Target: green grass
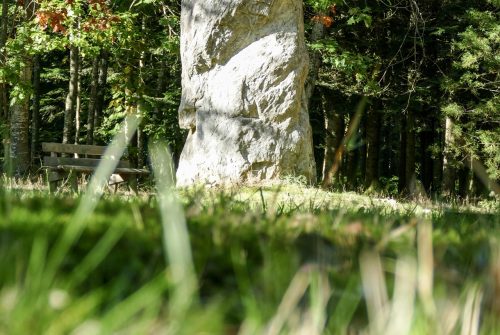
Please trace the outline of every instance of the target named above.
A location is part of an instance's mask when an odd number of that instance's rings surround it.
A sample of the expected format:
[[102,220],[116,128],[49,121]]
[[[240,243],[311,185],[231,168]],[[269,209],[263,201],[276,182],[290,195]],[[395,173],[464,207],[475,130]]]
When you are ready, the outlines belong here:
[[[179,202],[171,193],[170,185],[159,186],[160,199],[152,194],[105,196],[94,209],[74,218],[84,198],[62,193],[54,196],[35,190],[1,192],[0,204],[0,334],[300,334],[449,334],[496,334],[499,330],[500,217],[497,204],[491,202],[486,210],[476,207],[463,208],[436,203],[408,203],[353,194],[336,194],[296,185],[226,190],[180,189],[181,212],[172,217]],[[175,243],[182,240],[184,216],[190,242]]]

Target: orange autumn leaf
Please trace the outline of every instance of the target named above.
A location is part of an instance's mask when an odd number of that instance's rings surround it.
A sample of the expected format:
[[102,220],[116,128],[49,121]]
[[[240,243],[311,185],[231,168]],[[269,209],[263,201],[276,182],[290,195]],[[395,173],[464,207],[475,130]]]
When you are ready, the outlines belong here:
[[41,10],[36,13],[36,21],[42,30],[46,30],[49,26],[55,34],[59,32],[65,33],[67,30],[63,23],[67,19],[67,14],[66,10],[50,11],[45,11]]
[[322,24],[326,27],[328,28],[331,27],[334,21],[334,20],[332,17],[324,15],[317,15],[312,18],[312,21],[321,23]]

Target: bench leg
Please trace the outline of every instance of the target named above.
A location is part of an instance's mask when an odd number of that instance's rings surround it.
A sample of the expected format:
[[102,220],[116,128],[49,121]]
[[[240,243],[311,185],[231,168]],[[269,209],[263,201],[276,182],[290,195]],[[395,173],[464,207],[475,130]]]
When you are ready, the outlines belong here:
[[47,179],[49,187],[49,192],[52,193],[56,192],[58,187],[58,184],[60,180],[64,179],[64,174],[61,173],[56,171],[49,171],[51,170],[47,171]]
[[77,174],[73,171],[72,170],[69,174],[68,179],[69,184],[72,191],[76,193],[78,192],[78,181]]
[[127,182],[130,188],[136,195],[138,194],[137,177],[138,176],[133,175],[129,175],[127,179]]
[[58,185],[58,181],[56,180],[52,181],[50,181],[48,182],[49,186],[49,192],[51,193],[55,193],[57,190]]
[[118,187],[120,183],[116,183],[110,184],[109,183],[105,186],[107,186],[107,190],[111,193],[116,194],[118,190]]

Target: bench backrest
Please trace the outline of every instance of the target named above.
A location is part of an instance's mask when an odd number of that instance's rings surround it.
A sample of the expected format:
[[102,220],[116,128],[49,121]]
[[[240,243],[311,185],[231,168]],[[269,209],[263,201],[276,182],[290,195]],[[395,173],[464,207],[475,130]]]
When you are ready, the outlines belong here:
[[[101,158],[105,153],[107,146],[85,145],[68,144],[56,143],[42,143],[42,151],[46,153],[50,153],[50,156],[45,156],[42,163],[46,166],[54,166],[67,165],[91,167],[96,167],[102,161]],[[130,168],[130,162],[126,160],[119,160],[117,168]],[[61,157],[62,154],[68,154],[72,157]],[[79,157],[81,156],[93,156],[98,158]]]

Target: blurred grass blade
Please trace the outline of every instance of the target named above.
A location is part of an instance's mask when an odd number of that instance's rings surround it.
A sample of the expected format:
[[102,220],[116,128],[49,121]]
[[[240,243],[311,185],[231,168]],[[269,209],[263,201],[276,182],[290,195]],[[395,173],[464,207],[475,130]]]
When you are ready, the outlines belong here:
[[92,249],[71,273],[71,276],[68,282],[68,286],[73,287],[77,286],[89,276],[92,271],[96,269],[98,265],[102,262],[126,231],[126,227],[122,226],[110,226],[106,232]]
[[48,247],[48,241],[46,236],[36,236],[33,241],[26,276],[25,275],[26,280],[25,284],[29,294],[27,295],[38,296],[41,291],[49,285],[44,280],[44,273],[46,262],[46,258]]
[[483,294],[482,289],[477,286],[472,286],[469,290],[466,297],[466,300],[462,316],[462,324],[461,335],[478,335],[479,331],[481,308],[481,303]]
[[[67,307],[57,313],[57,316],[46,331],[46,334],[67,334],[76,329],[90,316],[98,310],[99,306],[102,302],[104,291],[100,289],[95,289],[86,295],[81,297],[73,302]],[[87,334],[91,335],[88,331]]]
[[356,276],[351,276],[348,282],[347,286],[343,292],[341,297],[335,309],[330,321],[335,334],[343,334],[347,333],[348,326],[352,321],[353,316],[361,300],[361,295],[358,290],[359,282],[359,278]]
[[436,312],[433,296],[434,273],[434,261],[432,237],[432,222],[424,221],[418,225],[417,233],[418,249],[417,248],[418,256],[418,291],[419,297],[423,305],[424,310],[427,316],[434,320]]
[[310,295],[311,299],[310,318],[309,322],[305,322],[306,326],[302,334],[318,335],[322,334],[326,324],[327,314],[327,307],[331,294],[331,290],[327,274],[323,271],[320,270],[311,272],[311,278]]
[[449,297],[448,299],[442,299],[440,302],[440,306],[436,310],[436,327],[439,331],[439,334],[446,335],[452,334],[456,334],[455,330],[460,317],[460,310],[459,303],[458,299],[453,298]]
[[395,282],[394,292],[391,307],[391,311],[388,323],[387,329],[383,334],[390,335],[403,335],[410,334],[414,312],[414,307],[417,284],[417,267],[415,259],[411,256],[404,256],[399,258],[396,265]]
[[370,324],[370,333],[376,335],[383,334],[388,318],[388,295],[380,256],[374,252],[366,251],[362,253],[360,261],[362,284],[366,302]]
[[150,154],[152,162],[163,229],[163,241],[170,270],[170,274],[174,285],[170,305],[170,311],[175,319],[182,318],[192,304],[197,288],[197,284],[192,257],[188,231],[186,221],[181,203],[178,199],[175,191],[174,172],[171,156],[167,146],[162,144],[156,143],[151,146]]
[[238,244],[232,247],[230,254],[234,272],[240,296],[242,297],[242,301],[246,317],[242,323],[238,332],[239,335],[252,335],[258,333],[262,318],[260,307],[252,287],[252,279],[247,267],[248,265],[246,261],[246,253],[242,246]]
[[310,268],[302,268],[294,277],[281,302],[276,314],[271,321],[269,326],[265,334],[268,335],[276,335],[280,334],[287,320],[291,317],[293,312],[299,304],[300,300],[304,295],[310,282]]
[[494,238],[490,243],[491,247],[491,254],[490,269],[489,271],[492,282],[491,287],[492,285],[492,311],[497,320],[500,329],[500,241],[498,238]]
[[49,280],[55,273],[62,262],[68,250],[79,237],[85,227],[85,222],[90,216],[94,210],[103,192],[105,186],[112,173],[115,169],[129,142],[136,130],[140,122],[140,117],[134,114],[127,116],[121,128],[120,132],[116,135],[111,143],[107,148],[97,169],[92,177],[86,192],[83,196],[77,209],[72,219],[57,242],[49,258],[48,272]]
[[113,334],[127,326],[130,323],[138,322],[138,319],[134,317],[154,306],[158,315],[159,309],[159,302],[161,302],[162,296],[167,287],[167,283],[165,273],[162,273],[142,287],[123,301],[117,304],[102,317],[102,321],[103,329],[102,334]]

